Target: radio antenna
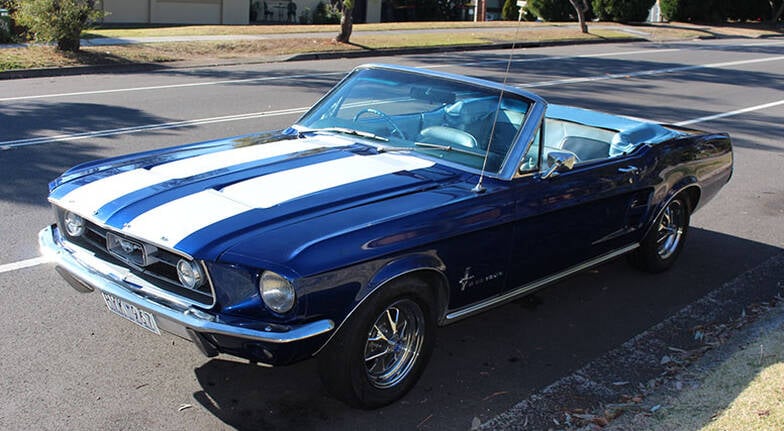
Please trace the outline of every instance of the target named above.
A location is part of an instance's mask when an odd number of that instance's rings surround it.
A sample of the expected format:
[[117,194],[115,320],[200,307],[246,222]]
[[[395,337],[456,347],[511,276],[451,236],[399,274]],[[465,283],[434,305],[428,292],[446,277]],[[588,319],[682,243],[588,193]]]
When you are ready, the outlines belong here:
[[518,18],[518,26],[516,27],[504,75],[502,88],[499,94],[498,102],[494,116],[488,143],[481,170],[478,182],[471,191],[477,193],[482,193],[486,190],[482,184],[485,174],[487,161],[489,157],[490,150],[493,142],[498,118],[508,79],[510,69],[522,20],[523,11],[521,6]]

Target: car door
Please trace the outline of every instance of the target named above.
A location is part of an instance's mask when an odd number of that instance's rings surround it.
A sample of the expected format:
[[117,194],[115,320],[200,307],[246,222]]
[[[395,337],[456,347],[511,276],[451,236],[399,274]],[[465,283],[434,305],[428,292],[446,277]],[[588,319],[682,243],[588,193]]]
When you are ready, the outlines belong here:
[[[516,202],[516,216],[514,230],[514,239],[508,287],[515,288],[566,270],[579,264],[623,248],[633,243],[634,234],[638,220],[648,201],[647,193],[640,185],[639,178],[644,156],[638,154],[574,164],[573,168],[546,176],[546,162],[536,164],[529,160],[532,169],[514,179]],[[539,158],[543,157],[544,150],[531,148],[539,153]]]

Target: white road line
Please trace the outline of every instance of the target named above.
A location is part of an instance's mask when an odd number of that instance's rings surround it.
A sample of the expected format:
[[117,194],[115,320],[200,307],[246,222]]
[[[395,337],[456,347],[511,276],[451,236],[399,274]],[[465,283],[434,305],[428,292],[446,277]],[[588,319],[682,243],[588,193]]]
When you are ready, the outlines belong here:
[[710,68],[719,68],[784,60],[784,56],[777,56],[745,60],[739,60],[737,61],[675,67],[649,70],[634,72],[609,74],[584,77],[568,78],[564,79],[529,83],[511,83],[524,88],[534,88],[577,83],[593,82],[597,81],[648,76]]
[[674,123],[677,126],[684,126],[692,124],[710,121],[717,119],[733,116],[777,106],[784,105],[784,99],[778,101],[749,107],[727,112],[718,114],[701,117],[685,121]]
[[[245,120],[266,117],[297,114],[306,112],[308,108],[303,107],[277,111],[270,111],[181,121],[137,126],[79,133],[5,141],[0,142],[0,151],[13,148],[57,142],[70,141],[92,138],[134,133],[144,131],[170,129],[231,121]],[[650,76],[708,68],[720,68],[743,65],[784,60],[784,56],[776,56],[745,60],[657,69],[626,73],[610,74],[528,83],[511,84],[524,88],[531,88],[616,79],[645,76]]]
[[258,82],[296,79],[335,75],[345,75],[345,72],[326,72],[322,73],[307,74],[252,78],[231,80],[211,81],[192,83],[175,84],[154,86],[136,87],[121,88],[117,89],[96,90],[79,92],[63,93],[55,93],[49,94],[0,98],[0,102],[64,97],[129,92],[192,87]]
[[12,263],[0,265],[0,274],[17,270],[30,267],[36,266],[49,262],[45,257],[37,257],[29,259]]
[[771,41],[747,43],[738,45],[739,46],[751,47],[760,46],[771,46],[784,44],[784,41],[780,40],[771,40]]
[[206,118],[128,127],[96,131],[23,139],[0,142],[0,151],[15,148],[57,142],[74,141],[83,139],[118,135],[136,133],[145,131],[169,129],[232,121],[245,120],[276,116],[300,114],[306,112],[309,107],[304,107],[275,111],[270,111]]
[[[630,55],[649,54],[679,51],[682,49],[676,48],[670,48],[668,49],[660,49],[642,50],[615,52],[609,52],[588,54],[546,57],[534,57],[513,59],[511,63],[518,63],[548,61],[582,58],[613,57]],[[464,63],[420,66],[421,68],[434,69],[441,68],[466,67],[491,64],[496,63],[507,63],[508,59],[498,59]]]
[[[153,86],[134,87],[76,92],[10,97],[0,98],[0,102],[16,101],[79,96],[117,93],[194,87],[235,84],[285,80],[320,77],[324,76],[345,75],[345,72],[326,72],[320,73],[252,78],[231,80],[209,81],[193,83],[174,84]],[[644,50],[613,52],[609,52],[571,56],[545,57],[537,57],[513,60],[513,62],[550,61],[574,58],[609,57],[631,55],[660,53],[677,51],[680,49],[654,49],[650,50]],[[453,64],[422,66],[424,68],[444,68],[473,66],[499,62],[506,62],[507,60],[472,62]]]
[[[694,124],[737,115],[745,113],[769,108],[781,105],[784,105],[784,99],[779,101],[762,104],[714,115],[701,117],[685,121],[673,123],[678,126],[682,126]],[[16,270],[40,265],[49,262],[45,257],[38,257],[12,263],[0,265],[0,274]]]

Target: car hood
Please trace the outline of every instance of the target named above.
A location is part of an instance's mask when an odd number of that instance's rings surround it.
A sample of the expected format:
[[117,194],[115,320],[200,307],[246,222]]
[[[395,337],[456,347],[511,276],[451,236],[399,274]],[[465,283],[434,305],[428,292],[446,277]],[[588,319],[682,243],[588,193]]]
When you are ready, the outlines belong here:
[[[239,250],[233,255],[240,256],[251,248],[256,255],[253,264],[275,260],[282,265],[304,247],[339,232],[370,225],[414,211],[422,211],[446,198],[406,199],[402,197],[436,189],[460,176],[458,171],[438,165],[433,161],[404,152],[379,152],[374,148],[339,135],[317,135],[301,139],[280,139],[269,142],[251,137],[216,142],[175,152],[154,153],[125,158],[102,165],[93,163],[87,169],[70,171],[54,184],[50,199],[53,204],[77,214],[95,223],[156,245],[195,257],[216,260],[233,247]],[[286,242],[285,252],[270,244],[266,247],[249,247],[248,241],[264,242],[267,232],[278,241]]]

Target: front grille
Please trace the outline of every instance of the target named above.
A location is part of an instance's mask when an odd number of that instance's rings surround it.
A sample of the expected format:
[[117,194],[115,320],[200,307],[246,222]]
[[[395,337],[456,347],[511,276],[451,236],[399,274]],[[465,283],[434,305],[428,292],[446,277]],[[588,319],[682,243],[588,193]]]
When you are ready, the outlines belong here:
[[[155,251],[148,255],[152,262],[143,267],[120,258],[109,252],[107,248],[107,229],[85,220],[85,232],[81,237],[68,239],[94,252],[102,259],[130,269],[135,275],[151,283],[160,288],[204,306],[212,306],[214,302],[213,292],[210,285],[209,276],[202,285],[192,289],[184,287],[178,279],[176,264],[183,257],[175,253],[155,247]],[[125,238],[125,236],[113,230],[112,234]],[[139,241],[133,238],[127,238],[133,241]]]

